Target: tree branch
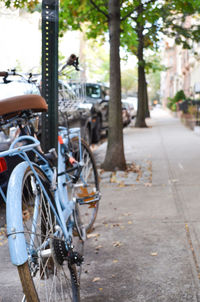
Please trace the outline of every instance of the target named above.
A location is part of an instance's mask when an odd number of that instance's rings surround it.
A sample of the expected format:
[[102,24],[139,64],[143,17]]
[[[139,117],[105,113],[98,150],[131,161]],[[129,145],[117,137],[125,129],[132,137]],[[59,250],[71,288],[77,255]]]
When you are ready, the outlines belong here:
[[144,4],[148,4],[146,5],[156,2],[156,0],[149,0],[149,1]]
[[105,13],[102,9],[101,10],[97,4],[96,6],[96,3],[92,0],[90,0],[90,3],[94,6],[96,10],[103,14],[107,19],[108,21],[109,19],[109,15]]
[[134,9],[126,15],[122,18],[121,17],[120,21],[124,21],[125,20],[129,17],[131,16],[131,14],[136,10]]
[[132,20],[136,22],[137,22],[137,17],[131,17]]

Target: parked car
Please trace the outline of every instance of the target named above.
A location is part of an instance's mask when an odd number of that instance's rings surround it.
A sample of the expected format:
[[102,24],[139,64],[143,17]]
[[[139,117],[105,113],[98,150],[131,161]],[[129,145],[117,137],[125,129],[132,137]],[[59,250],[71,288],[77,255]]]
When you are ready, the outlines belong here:
[[[94,124],[93,126],[92,137],[92,142],[97,142],[100,140],[102,131],[106,131],[108,130],[108,126],[109,94],[109,89],[110,88],[105,85],[98,83],[86,83],[86,87],[85,92],[86,96],[85,103],[90,104],[92,105],[91,110],[92,120]],[[131,115],[129,111],[130,109],[130,105],[128,104],[123,104],[122,102],[122,113],[123,125],[126,126],[130,123],[131,119]]]
[[96,143],[100,140],[102,131],[107,130],[108,128],[108,110],[109,92],[109,88],[105,85],[97,83],[86,83],[85,88],[85,93],[86,97],[84,102],[88,104],[91,104],[91,112],[93,124],[92,137],[92,142]]
[[131,107],[129,103],[124,101],[122,101],[122,115],[123,125],[124,127],[130,124],[132,117]]
[[136,97],[127,97],[124,101],[127,103],[129,103],[131,107],[131,114],[132,118],[135,118],[137,114],[138,104],[138,98]]

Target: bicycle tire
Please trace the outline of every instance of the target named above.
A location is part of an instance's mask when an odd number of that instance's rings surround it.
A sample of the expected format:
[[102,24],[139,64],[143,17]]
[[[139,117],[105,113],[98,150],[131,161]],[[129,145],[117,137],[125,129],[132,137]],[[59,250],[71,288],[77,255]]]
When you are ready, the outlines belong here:
[[[96,164],[91,150],[87,143],[82,139],[81,140],[82,159],[84,166],[79,180],[73,187],[72,192],[72,196],[79,199],[84,197],[86,202],[90,200],[92,195],[99,192],[99,179]],[[99,207],[99,200],[89,204],[85,203],[76,203],[78,204],[81,222],[82,225],[84,225],[86,233],[88,233],[92,231],[94,223],[96,219]],[[76,137],[71,140],[71,149],[72,155],[79,163],[80,159],[79,140]]]
[[[28,261],[17,267],[25,297],[24,301],[30,302],[65,301],[80,302],[80,280],[78,280],[76,265],[67,259],[67,255],[68,251],[66,250],[63,238],[60,236],[55,236],[56,218],[44,194],[44,191],[36,180],[32,170],[28,167],[24,174],[23,181],[21,185],[22,189],[22,216],[24,228],[24,235],[26,240],[28,256]],[[37,174],[40,178],[48,195],[54,204],[53,196],[49,188],[49,183],[46,177],[40,169],[35,167]],[[38,208],[37,220],[35,214]],[[48,255],[44,256],[44,252],[48,252]],[[39,202],[36,206],[37,198]]]

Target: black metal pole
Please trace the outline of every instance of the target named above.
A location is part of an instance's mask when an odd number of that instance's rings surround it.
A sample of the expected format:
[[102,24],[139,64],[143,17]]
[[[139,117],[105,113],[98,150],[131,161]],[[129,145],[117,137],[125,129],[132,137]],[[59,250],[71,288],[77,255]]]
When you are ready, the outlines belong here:
[[48,113],[43,114],[42,119],[42,147],[45,152],[54,147],[57,151],[58,133],[58,0],[43,0],[42,3],[42,95],[48,103]]

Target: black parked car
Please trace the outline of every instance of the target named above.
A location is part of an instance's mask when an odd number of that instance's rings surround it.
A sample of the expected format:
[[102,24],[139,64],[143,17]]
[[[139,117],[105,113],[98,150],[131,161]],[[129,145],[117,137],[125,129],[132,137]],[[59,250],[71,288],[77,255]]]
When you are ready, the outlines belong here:
[[[85,93],[86,95],[85,103],[90,104],[91,104],[91,112],[93,124],[92,138],[92,142],[97,142],[100,140],[102,131],[106,131],[108,130],[108,126],[109,94],[109,87],[106,86],[102,84],[96,83],[86,83]],[[122,103],[122,112],[123,126],[127,126],[130,123],[131,119],[128,106],[127,105]]]

